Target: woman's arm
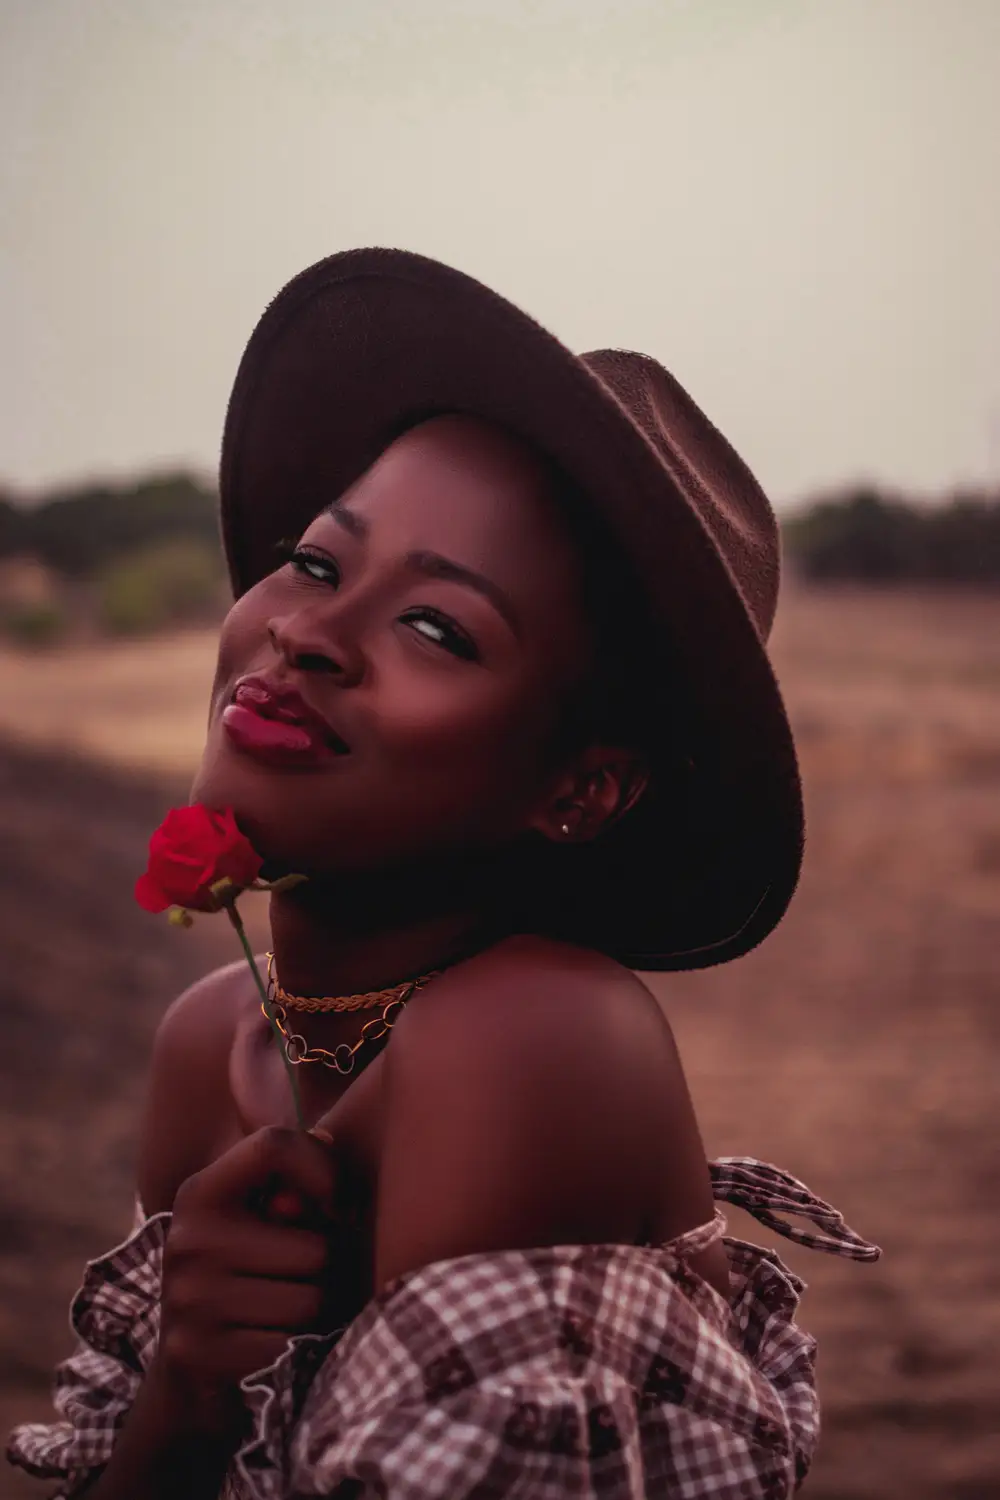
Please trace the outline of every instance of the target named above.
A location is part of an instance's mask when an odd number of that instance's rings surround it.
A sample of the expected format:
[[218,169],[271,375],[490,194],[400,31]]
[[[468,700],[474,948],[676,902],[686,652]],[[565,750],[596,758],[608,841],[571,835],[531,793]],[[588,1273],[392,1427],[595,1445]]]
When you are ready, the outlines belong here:
[[229,1073],[230,1058],[237,1025],[242,1012],[247,975],[246,963],[237,963],[214,972],[195,983],[171,1004],[159,1024],[153,1045],[140,1128],[137,1167],[137,1189],[147,1216],[172,1209],[177,1190],[188,1177],[203,1168],[235,1139]]
[[89,1500],[188,1500],[216,1500],[242,1432],[235,1422],[230,1433],[203,1434],[187,1433],[163,1383],[152,1372],[143,1383],[135,1403],[116,1444],[108,1467],[79,1494]]
[[[240,1379],[271,1364],[285,1348],[289,1335],[313,1330],[320,1312],[329,1250],[328,1226],[333,1203],[334,1175],[332,1154],[317,1141],[293,1131],[269,1127],[244,1140],[182,1184],[163,1254],[159,1336],[156,1351],[102,1476],[88,1493],[95,1500],[216,1496],[228,1463],[245,1434]],[[293,1192],[305,1207],[312,1225],[264,1222],[252,1204],[271,1185]]]
[[[154,1215],[172,1209],[171,1221],[153,1219],[138,1238],[110,1257],[104,1284],[100,1263],[91,1270],[90,1321],[96,1325],[122,1318],[110,1347],[102,1326],[81,1324],[82,1346],[61,1372],[60,1407],[74,1435],[62,1443],[61,1473],[79,1474],[103,1462],[104,1468],[85,1491],[89,1500],[200,1500],[218,1495],[227,1466],[246,1432],[239,1380],[276,1359],[291,1334],[315,1327],[330,1247],[325,1229],[333,1194],[334,1158],[319,1142],[283,1130],[263,1130],[225,1149],[229,1118],[228,1061],[239,998],[230,969],[208,977],[175,1002],[161,1024],[153,1050],[138,1176],[143,1205]],[[306,1223],[264,1222],[257,1207],[261,1193],[280,1183],[314,1211]]]

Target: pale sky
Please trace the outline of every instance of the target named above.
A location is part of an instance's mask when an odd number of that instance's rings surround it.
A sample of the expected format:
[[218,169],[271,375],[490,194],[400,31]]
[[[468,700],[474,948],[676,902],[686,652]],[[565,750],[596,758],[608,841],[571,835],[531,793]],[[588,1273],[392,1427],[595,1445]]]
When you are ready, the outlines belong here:
[[661,358],[733,441],[778,504],[864,478],[923,494],[1000,479],[1000,0],[276,0],[0,0],[0,484],[23,488],[183,464],[214,471],[227,396],[243,345],[264,305],[289,277],[329,252],[361,244],[393,244],[439,257],[489,282],[574,347],[635,347]]

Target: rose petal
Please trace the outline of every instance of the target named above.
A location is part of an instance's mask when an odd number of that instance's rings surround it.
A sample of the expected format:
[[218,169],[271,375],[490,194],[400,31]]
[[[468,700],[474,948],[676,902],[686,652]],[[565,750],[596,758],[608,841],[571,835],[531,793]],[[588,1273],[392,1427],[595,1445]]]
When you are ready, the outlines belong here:
[[136,899],[148,910],[161,910],[170,905],[205,911],[218,910],[218,903],[211,893],[211,886],[224,878],[241,890],[252,884],[264,863],[238,826],[232,809],[214,810],[194,803],[188,807],[171,809],[150,839],[148,871],[136,889]]
[[146,873],[137,880],[135,887],[135,899],[142,908],[151,913],[160,913],[172,904],[171,899],[164,894],[150,875]]

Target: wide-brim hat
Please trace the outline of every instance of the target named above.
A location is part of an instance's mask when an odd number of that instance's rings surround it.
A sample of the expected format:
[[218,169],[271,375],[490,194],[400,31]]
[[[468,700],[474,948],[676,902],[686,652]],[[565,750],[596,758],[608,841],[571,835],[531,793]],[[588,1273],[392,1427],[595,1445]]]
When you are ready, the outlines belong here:
[[[221,461],[222,529],[233,587],[238,596],[275,568],[277,543],[300,533],[329,501],[348,487],[407,426],[439,413],[473,413],[513,432],[552,459],[618,546],[644,601],[648,638],[634,645],[647,658],[651,717],[674,727],[660,764],[654,750],[650,786],[632,810],[601,838],[560,855],[560,935],[645,970],[697,968],[736,958],[757,945],[782,918],[797,883],[804,843],[801,792],[791,731],[765,647],[777,604],[780,545],[775,517],[762,490],[736,453],[675,380],[651,357],[615,350],[576,356],[512,304],[462,273],[408,252],[364,248],[332,256],[291,280],[264,312],[243,355],[228,409]],[[684,736],[684,774],[677,771],[677,717]]]

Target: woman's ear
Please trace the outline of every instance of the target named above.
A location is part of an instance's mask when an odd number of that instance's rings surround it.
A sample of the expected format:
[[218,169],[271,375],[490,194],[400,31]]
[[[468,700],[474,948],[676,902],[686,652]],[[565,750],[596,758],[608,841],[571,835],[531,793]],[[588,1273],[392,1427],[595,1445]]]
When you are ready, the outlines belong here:
[[592,841],[626,814],[641,797],[649,781],[649,771],[641,756],[620,746],[593,744],[573,760],[550,787],[546,797],[529,821],[530,828],[556,843],[579,843]]

